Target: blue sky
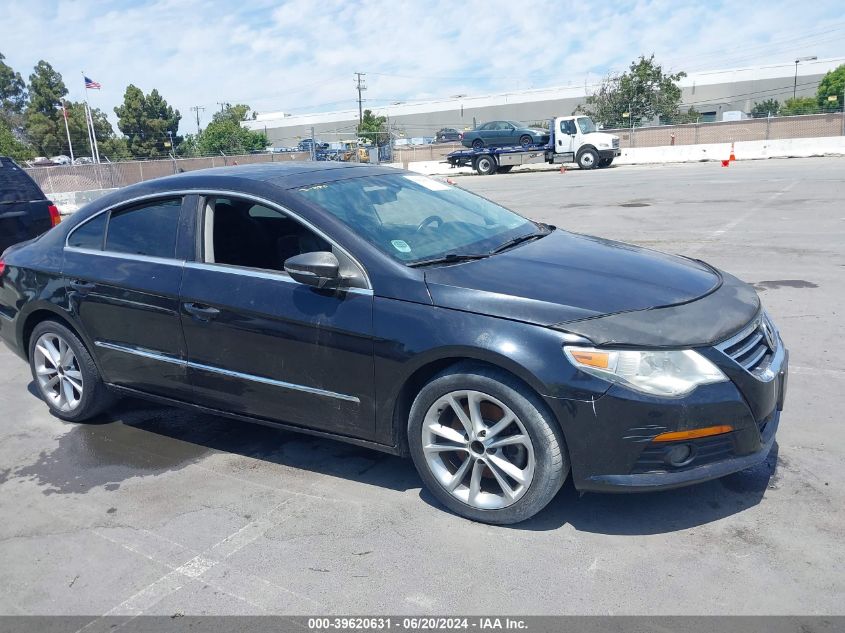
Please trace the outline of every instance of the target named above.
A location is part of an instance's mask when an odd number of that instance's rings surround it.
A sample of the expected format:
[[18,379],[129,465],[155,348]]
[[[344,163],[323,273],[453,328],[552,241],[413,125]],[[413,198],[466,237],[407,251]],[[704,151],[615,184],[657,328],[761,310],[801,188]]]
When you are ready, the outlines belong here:
[[47,60],[62,73],[73,100],[82,98],[81,70],[103,85],[101,92],[90,92],[91,102],[115,119],[112,108],[120,102],[127,83],[133,83],[146,91],[156,88],[183,114],[182,131],[196,130],[191,105],[203,106],[202,121],[208,121],[218,102],[246,102],[259,112],[282,111],[295,113],[356,108],[353,72],[366,72],[368,108],[393,102],[461,94],[481,94],[560,85],[592,83],[610,71],[624,69],[637,55],[654,53],[663,66],[687,72],[790,61],[799,56],[835,57],[845,54],[845,20],[840,1],[770,2],[579,2],[532,0],[245,0],[241,2],[206,0],[143,0],[120,2],[84,0],[1,0],[0,5],[0,51],[25,78],[39,59]]

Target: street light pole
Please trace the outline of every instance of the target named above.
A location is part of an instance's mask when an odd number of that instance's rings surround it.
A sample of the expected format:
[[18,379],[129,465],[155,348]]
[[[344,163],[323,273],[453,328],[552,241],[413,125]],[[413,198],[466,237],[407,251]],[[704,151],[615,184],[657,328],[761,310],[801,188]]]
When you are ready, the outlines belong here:
[[796,97],[797,93],[797,80],[798,66],[799,62],[805,61],[809,61],[818,60],[817,56],[809,56],[805,57],[800,57],[795,60],[795,73],[794,78],[793,97],[793,101]]

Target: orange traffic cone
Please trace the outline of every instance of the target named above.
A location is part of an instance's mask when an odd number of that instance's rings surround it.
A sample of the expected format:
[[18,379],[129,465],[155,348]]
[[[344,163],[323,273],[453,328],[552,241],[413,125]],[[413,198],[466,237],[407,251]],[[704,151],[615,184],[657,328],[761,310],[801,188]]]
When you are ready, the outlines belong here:
[[729,161],[735,161],[736,159],[734,151],[734,142],[731,143],[731,148],[730,152]]

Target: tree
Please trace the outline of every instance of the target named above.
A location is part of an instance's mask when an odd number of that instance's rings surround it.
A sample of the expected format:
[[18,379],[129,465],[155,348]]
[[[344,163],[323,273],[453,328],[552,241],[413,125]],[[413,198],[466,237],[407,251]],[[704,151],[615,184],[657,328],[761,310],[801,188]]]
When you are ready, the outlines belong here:
[[693,106],[692,106],[684,113],[680,113],[669,123],[679,124],[698,123],[701,117],[701,113]]
[[[817,105],[821,108],[828,111],[842,109],[845,89],[845,64],[843,64],[825,74],[819,85],[817,92]],[[828,100],[835,95],[836,100]]]
[[38,153],[48,156],[58,153],[66,144],[66,140],[62,140],[65,135],[61,112],[57,108],[68,91],[65,86],[61,74],[54,70],[48,62],[41,60],[36,65],[33,72],[29,78],[29,100],[24,113],[24,119],[27,136]]
[[7,156],[19,161],[27,160],[33,157],[32,150],[15,136],[9,124],[0,117],[0,155]]
[[[655,118],[673,119],[678,115],[681,101],[681,91],[677,83],[687,73],[664,73],[662,66],[654,62],[654,54],[647,58],[643,56],[631,63],[628,71],[618,75],[609,75],[605,78],[597,91],[586,98],[586,103],[578,107],[575,111],[589,113],[595,121],[608,127],[623,124],[630,124],[630,120],[638,122]],[[631,118],[623,117],[623,113],[628,113]]]
[[370,109],[365,109],[362,116],[362,120],[357,129],[358,136],[366,139],[371,143],[377,146],[383,145],[389,142],[389,133],[386,126],[387,120],[385,116],[375,116]]
[[181,116],[178,110],[174,110],[154,88],[147,96],[137,87],[131,84],[125,90],[123,105],[113,108],[118,118],[118,127],[127,138],[128,149],[132,156],[144,158],[156,158],[166,156],[171,149],[166,146],[172,134],[174,144],[178,144],[182,140],[177,135],[178,127]]
[[[89,131],[86,119],[84,102],[68,102],[66,106],[68,115],[68,128],[73,146],[75,156],[91,156],[91,147],[89,137]],[[111,144],[115,138],[114,131],[104,112],[97,108],[91,108],[91,116],[101,157],[105,156],[110,160],[116,160],[112,157],[113,151]],[[66,136],[62,136],[62,153],[69,154],[67,146]],[[64,127],[61,131],[64,135]]]
[[787,99],[780,111],[780,116],[789,116],[806,114],[810,114],[818,112],[818,107],[817,100],[812,97],[799,97]]
[[21,75],[4,62],[5,56],[0,52],[0,119],[5,120],[10,128],[23,123],[21,118],[27,99],[26,86]]
[[751,113],[754,118],[765,118],[769,116],[776,116],[780,113],[781,105],[778,100],[770,98],[760,102],[756,102],[752,108]]
[[224,153],[229,154],[241,154],[256,150],[264,150],[269,143],[265,133],[253,131],[242,126],[242,122],[250,118],[250,106],[243,104],[227,105],[223,110],[214,114],[208,126],[197,135],[188,135],[185,140],[180,146],[179,153],[184,156],[192,156]]

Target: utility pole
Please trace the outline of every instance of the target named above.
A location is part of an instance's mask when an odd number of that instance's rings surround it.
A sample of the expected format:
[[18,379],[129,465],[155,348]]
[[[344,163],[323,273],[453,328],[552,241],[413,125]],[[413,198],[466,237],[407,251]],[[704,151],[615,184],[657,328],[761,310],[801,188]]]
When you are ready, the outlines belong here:
[[818,59],[817,56],[808,56],[804,57],[800,57],[795,60],[795,71],[793,93],[793,100],[797,99],[796,98],[797,92],[797,84],[798,64],[803,61],[813,61]]
[[204,111],[206,108],[198,105],[196,105],[189,108],[196,113],[197,130],[198,134],[200,131],[200,111]]
[[216,102],[219,106],[220,104],[221,112],[221,113],[224,112],[225,108],[226,107],[230,106],[230,104],[225,102]]
[[363,84],[362,79],[367,74],[359,72],[356,72],[356,84],[358,95],[359,120],[359,124],[361,124],[363,120],[362,101],[362,92],[368,88]]

